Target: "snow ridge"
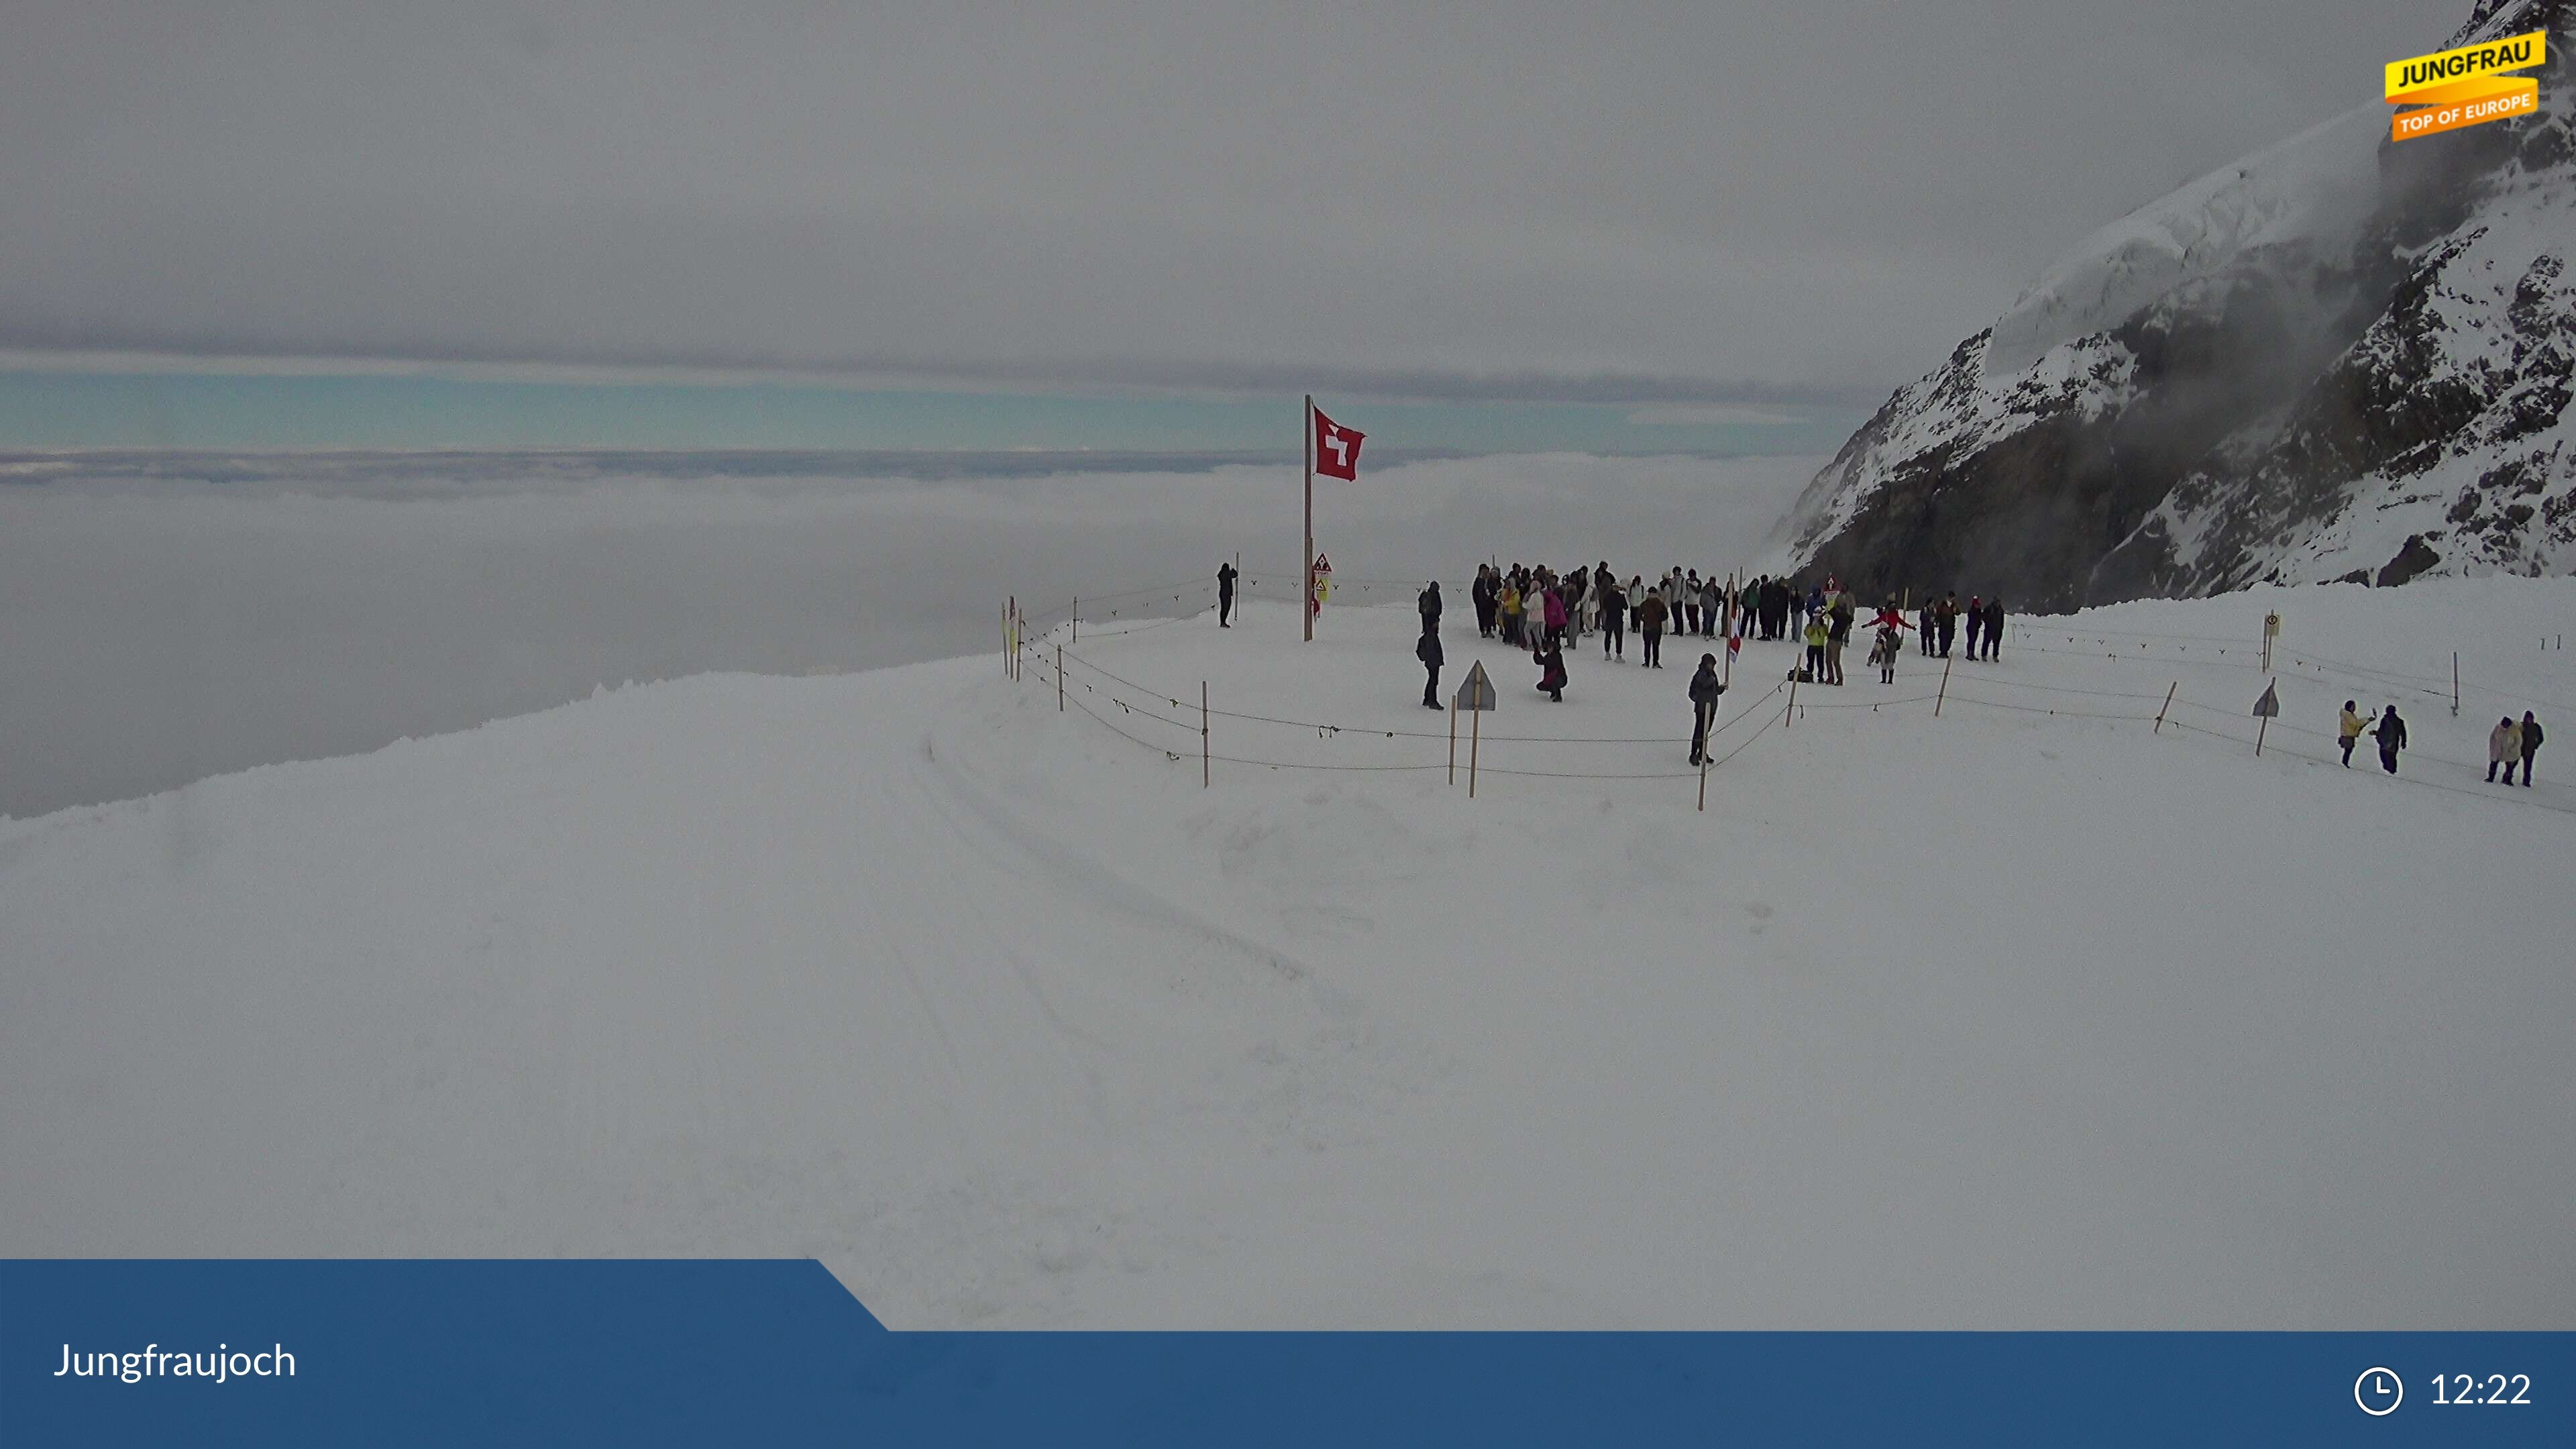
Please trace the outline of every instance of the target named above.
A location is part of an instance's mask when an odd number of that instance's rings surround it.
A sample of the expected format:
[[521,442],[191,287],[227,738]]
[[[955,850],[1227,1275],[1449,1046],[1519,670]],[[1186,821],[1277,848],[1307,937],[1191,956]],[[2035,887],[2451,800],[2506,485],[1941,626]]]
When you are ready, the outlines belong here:
[[1766,563],[1775,570],[1819,569],[1872,586],[1981,588],[2049,607],[2230,590],[2258,581],[2399,583],[2422,574],[2555,574],[2576,570],[2576,456],[2566,418],[2576,307],[2566,256],[2576,229],[2576,82],[2566,59],[2568,0],[2485,0],[2449,44],[2539,28],[2553,32],[2538,117],[2401,145],[2386,139],[2386,107],[2362,106],[2183,187],[2098,233],[2046,271],[1994,325],[1962,344],[1942,368],[1898,392],[1813,481],[1775,533]]

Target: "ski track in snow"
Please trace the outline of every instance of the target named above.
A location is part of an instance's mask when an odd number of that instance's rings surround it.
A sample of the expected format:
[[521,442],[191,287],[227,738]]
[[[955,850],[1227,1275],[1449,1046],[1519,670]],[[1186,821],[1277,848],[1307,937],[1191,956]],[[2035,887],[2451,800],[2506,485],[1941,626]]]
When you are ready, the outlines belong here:
[[[1895,687],[1802,688],[1797,720],[1762,722],[1785,647],[1746,646],[1706,814],[1680,761],[1692,640],[1656,675],[1578,650],[1564,706],[1536,697],[1522,656],[1475,639],[1464,599],[1451,601],[1447,688],[1482,657],[1501,694],[1482,765],[1684,779],[1487,778],[1473,803],[1440,772],[1321,773],[1168,759],[1069,709],[1035,660],[1017,685],[984,658],[817,680],[704,675],[351,758],[251,770],[142,800],[1,824],[0,1254],[790,1254],[819,1256],[896,1326],[2566,1326],[2576,1093],[2564,864],[2576,798],[2556,777],[2510,797],[2476,779],[2484,714],[2522,690],[2554,726],[2576,671],[2507,637],[2576,623],[2566,581],[2432,581],[2393,591],[2279,590],[2016,622],[2001,665],[1957,665],[1936,721],[1937,664],[1907,650]],[[1179,696],[1206,678],[1218,710],[1340,724],[1340,734],[1219,717],[1216,754],[1317,764],[1439,761],[1446,721],[1420,708],[1407,609],[1333,609],[1308,647],[1288,607],[1251,600],[1235,632],[1197,624],[1081,643],[1083,663]],[[2415,721],[2405,780],[2337,769],[2315,731],[2360,681],[2385,684]],[[2252,628],[2281,609],[2283,717],[2252,758]],[[1117,710],[1104,677],[1077,667],[1071,700],[1182,754],[1197,734]],[[2458,721],[2432,697],[2460,640],[2471,694]],[[2142,717],[2174,678],[2186,701],[2160,735]],[[1662,738],[1670,744],[1533,744],[1531,734]]]

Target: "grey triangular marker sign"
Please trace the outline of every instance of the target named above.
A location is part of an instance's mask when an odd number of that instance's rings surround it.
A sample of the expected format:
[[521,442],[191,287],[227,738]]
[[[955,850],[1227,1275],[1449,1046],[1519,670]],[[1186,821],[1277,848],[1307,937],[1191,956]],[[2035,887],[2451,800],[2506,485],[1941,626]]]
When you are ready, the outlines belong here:
[[2267,685],[2266,690],[2254,705],[2253,717],[2276,717],[2281,713],[2275,685]]
[[1455,704],[1458,709],[1493,711],[1496,707],[1496,694],[1481,661],[1476,661],[1456,692]]

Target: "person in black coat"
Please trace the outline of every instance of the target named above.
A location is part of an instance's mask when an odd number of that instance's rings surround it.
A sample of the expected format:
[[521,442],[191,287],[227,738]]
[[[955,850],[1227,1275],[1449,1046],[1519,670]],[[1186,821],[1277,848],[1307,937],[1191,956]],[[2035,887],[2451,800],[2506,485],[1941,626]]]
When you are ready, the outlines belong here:
[[2386,772],[2395,775],[2398,768],[2398,752],[2407,746],[2407,733],[2405,724],[2399,716],[2396,708],[2392,703],[2381,715],[2379,724],[2374,732],[2381,761]]
[[1235,583],[1238,575],[1236,570],[1230,561],[1222,562],[1216,576],[1221,628],[1230,627],[1230,617],[1234,600]]
[[1552,701],[1562,702],[1562,691],[1568,680],[1561,642],[1550,637],[1536,659],[1542,673],[1536,687],[1550,695]]
[[1425,630],[1436,630],[1442,613],[1442,601],[1437,580],[1430,582],[1418,597],[1417,605]]
[[1716,655],[1704,652],[1700,666],[1689,683],[1688,694],[1694,708],[1694,725],[1690,758],[1691,765],[1700,765],[1705,757],[1708,738],[1715,720],[1719,699],[1725,688],[1719,677]]
[[1445,655],[1435,627],[1427,617],[1424,630],[1417,644],[1417,659],[1423,663],[1427,672],[1423,701],[1425,708],[1440,709],[1444,707],[1438,699],[1439,674],[1445,662]]
[[1984,637],[1983,642],[1984,658],[1989,661],[1997,660],[2000,638],[2004,623],[2004,607],[1999,597],[1986,600],[1983,612]]
[[1477,617],[1480,637],[1493,638],[1495,633],[1497,606],[1497,588],[1496,581],[1489,566],[1479,565],[1476,580],[1471,584],[1471,600]]
[[2535,756],[2544,739],[2543,731],[2533,712],[2527,710],[2522,718],[2520,751],[2523,770],[2522,784],[2527,788],[2532,784],[2532,772]]

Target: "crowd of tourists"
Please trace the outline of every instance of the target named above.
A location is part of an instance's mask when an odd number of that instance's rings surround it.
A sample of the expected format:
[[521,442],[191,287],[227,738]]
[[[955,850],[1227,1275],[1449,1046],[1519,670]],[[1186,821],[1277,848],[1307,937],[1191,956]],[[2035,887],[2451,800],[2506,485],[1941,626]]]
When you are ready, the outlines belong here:
[[[1636,635],[1641,667],[1662,668],[1662,642],[1669,634],[1706,639],[1785,641],[1803,645],[1802,663],[1790,674],[1801,683],[1842,686],[1844,650],[1864,620],[1874,637],[1868,661],[1883,685],[1893,683],[1904,632],[1913,631],[1924,657],[1998,661],[2007,616],[2001,598],[1971,595],[1963,605],[1954,589],[1928,595],[1911,611],[1892,595],[1865,616],[1857,594],[1832,577],[1803,587],[1792,580],[1760,576],[1740,583],[1694,569],[1670,568],[1651,581],[1634,572],[1624,580],[1604,561],[1559,572],[1543,566],[1479,564],[1470,592],[1480,636],[1528,651],[1539,673],[1537,689],[1560,703],[1568,683],[1567,648],[1597,634],[1605,660],[1625,662],[1627,639]],[[2488,782],[2529,787],[2545,731],[2533,711],[2517,720],[2505,715],[2489,734]],[[2345,768],[2361,738],[2372,738],[2385,772],[2396,774],[2408,727],[2393,704],[2365,718],[2349,699],[2341,711],[2339,741]],[[1439,633],[1444,603],[1436,580],[1416,598],[1423,629],[1415,653],[1426,670],[1422,705],[1442,710],[1438,678],[1446,660]],[[1690,760],[1700,764],[1724,684],[1715,652],[1703,653],[1687,691],[1695,714]],[[1220,625],[1227,623],[1235,579],[1231,565],[1220,568]],[[1964,654],[1953,655],[1964,631]]]

